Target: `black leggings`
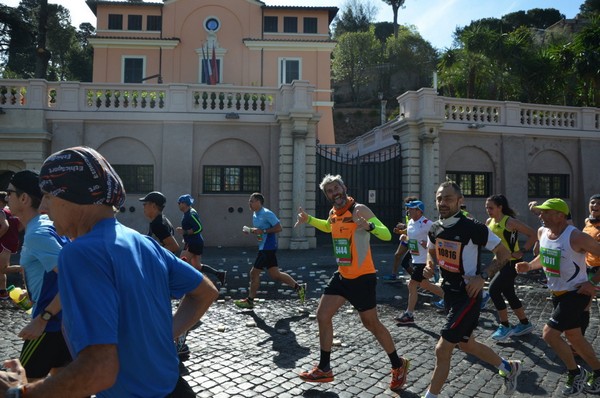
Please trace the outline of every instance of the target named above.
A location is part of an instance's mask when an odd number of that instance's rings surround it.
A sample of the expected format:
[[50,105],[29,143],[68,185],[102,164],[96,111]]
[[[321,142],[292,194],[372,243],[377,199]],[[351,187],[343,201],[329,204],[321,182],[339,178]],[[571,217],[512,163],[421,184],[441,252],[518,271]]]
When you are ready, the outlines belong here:
[[507,308],[504,298],[508,301],[510,306],[513,310],[521,308],[522,304],[515,292],[515,288],[514,284],[517,273],[515,269],[516,260],[512,260],[504,266],[493,278],[489,286],[489,293],[496,309],[499,311],[507,309]]
[[191,387],[183,377],[179,376],[179,378],[174,391],[165,398],[192,398],[196,397],[196,395]]

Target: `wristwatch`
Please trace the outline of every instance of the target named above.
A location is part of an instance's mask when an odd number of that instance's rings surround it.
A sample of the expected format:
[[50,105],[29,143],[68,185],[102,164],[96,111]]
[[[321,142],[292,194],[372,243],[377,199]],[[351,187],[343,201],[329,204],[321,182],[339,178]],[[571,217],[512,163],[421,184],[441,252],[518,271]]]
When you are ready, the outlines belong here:
[[23,391],[22,387],[12,387],[8,389],[7,389],[5,393],[5,398],[22,398],[23,396]]
[[488,273],[486,271],[482,271],[480,274],[480,276],[485,280],[483,281],[487,281],[489,277]]
[[45,321],[49,321],[55,316],[52,313],[46,310],[41,314],[41,319],[43,319]]

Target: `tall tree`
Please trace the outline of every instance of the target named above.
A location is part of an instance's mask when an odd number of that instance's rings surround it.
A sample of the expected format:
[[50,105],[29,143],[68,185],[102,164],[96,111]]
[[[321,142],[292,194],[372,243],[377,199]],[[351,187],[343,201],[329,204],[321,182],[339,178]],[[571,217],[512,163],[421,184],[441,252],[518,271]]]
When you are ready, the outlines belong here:
[[399,9],[403,7],[405,2],[405,0],[382,0],[387,4],[392,5],[393,15],[394,37],[394,38],[398,39],[398,15]]
[[35,78],[44,79],[46,78],[48,63],[51,57],[50,51],[46,48],[47,44],[46,42],[48,25],[47,27],[48,19],[48,0],[39,0],[39,1],[37,37]]

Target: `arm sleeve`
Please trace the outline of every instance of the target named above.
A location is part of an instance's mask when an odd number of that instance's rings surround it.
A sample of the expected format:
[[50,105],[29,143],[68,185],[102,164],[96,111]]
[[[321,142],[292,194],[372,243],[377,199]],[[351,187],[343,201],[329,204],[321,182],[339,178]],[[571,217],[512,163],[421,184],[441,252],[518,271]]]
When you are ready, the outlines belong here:
[[332,229],[331,228],[331,224],[326,220],[316,218],[309,215],[308,221],[307,223],[323,232],[328,233],[330,233]]
[[374,224],[375,228],[371,231],[369,232],[381,240],[386,241],[390,241],[391,239],[391,234],[388,228],[376,217],[373,217],[367,221]]

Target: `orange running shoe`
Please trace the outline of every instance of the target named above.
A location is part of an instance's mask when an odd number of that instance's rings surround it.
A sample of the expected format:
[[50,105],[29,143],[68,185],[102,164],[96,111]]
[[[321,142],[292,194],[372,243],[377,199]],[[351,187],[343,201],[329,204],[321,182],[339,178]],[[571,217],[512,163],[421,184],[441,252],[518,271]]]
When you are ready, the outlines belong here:
[[299,373],[299,377],[304,381],[309,382],[320,382],[318,383],[327,382],[332,382],[334,379],[333,373],[331,369],[327,371],[323,371],[316,366],[312,370]]
[[410,361],[404,358],[401,358],[402,362],[402,366],[399,368],[394,368],[391,370],[392,378],[390,385],[390,389],[396,393],[400,391],[405,384],[410,364]]

